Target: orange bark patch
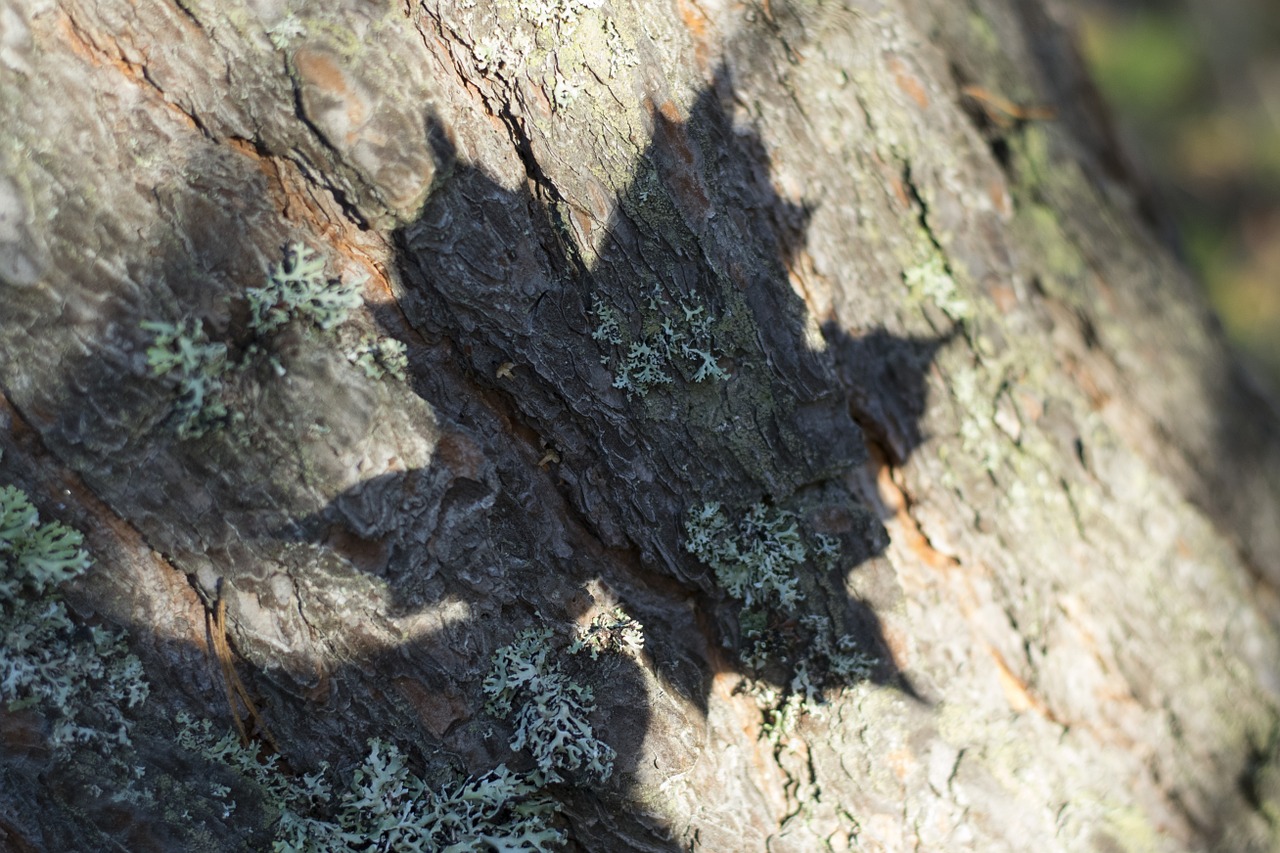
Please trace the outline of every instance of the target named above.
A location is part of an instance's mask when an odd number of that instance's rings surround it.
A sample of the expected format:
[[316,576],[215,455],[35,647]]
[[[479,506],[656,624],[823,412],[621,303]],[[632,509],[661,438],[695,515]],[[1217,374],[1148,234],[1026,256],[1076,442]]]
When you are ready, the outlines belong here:
[[1060,359],[1067,374],[1086,395],[1093,410],[1098,411],[1107,405],[1111,399],[1109,394],[1101,387],[1088,363],[1072,356],[1064,356]]
[[[239,677],[234,665],[234,656],[227,639],[226,600],[222,595],[220,581],[219,596],[215,606],[207,612],[207,630],[212,642],[214,656],[222,674],[225,697],[242,745],[248,747],[253,738],[246,723],[251,722],[255,725],[252,734],[264,740],[278,753],[279,748],[245,685]],[[240,712],[241,705],[245,710],[245,717]]]
[[909,96],[921,109],[927,108],[930,102],[926,91],[920,80],[910,71],[902,60],[895,56],[891,56],[888,61],[888,66],[899,89]]
[[899,627],[886,624],[882,624],[882,634],[892,662],[896,669],[901,670],[909,669],[911,665],[911,657],[909,653],[909,642],[906,634]]
[[672,101],[668,100],[660,105],[657,109],[658,113],[669,122],[674,124],[678,124],[682,122],[682,117],[678,108]]
[[118,42],[108,34],[86,31],[64,11],[60,11],[57,20],[57,28],[65,42],[72,52],[93,66],[101,68],[112,68],[138,88],[151,94],[189,129],[198,131],[199,127],[193,116],[167,98],[159,87],[147,79],[145,65],[128,59]]
[[1001,127],[1008,127],[1015,121],[1041,121],[1054,119],[1057,115],[1052,108],[1040,106],[1022,106],[1011,101],[980,86],[971,85],[962,88],[961,93],[979,103],[991,121]]
[[1011,198],[1002,180],[994,179],[988,184],[988,194],[996,211],[1002,218],[1006,218],[1012,214],[1012,205]]
[[[955,558],[939,551],[933,547],[910,512],[909,499],[893,478],[893,468],[878,459],[877,487],[883,506],[894,514],[899,530],[899,541],[926,566],[940,572],[950,581],[948,585],[960,611],[976,633],[979,629],[979,597],[972,580],[990,572],[981,565],[966,566]],[[1033,693],[1028,685],[1015,674],[1002,655],[989,641],[975,637],[976,642],[987,650],[995,665],[997,679],[1008,704],[1015,711],[1021,713],[1032,711],[1052,722],[1062,724],[1060,719],[1045,702]],[[896,660],[900,660],[905,642],[886,631],[886,639]]]
[[571,213],[578,226],[586,243],[590,244],[594,233],[594,221],[591,215],[584,211],[574,208]]
[[322,53],[299,48],[294,55],[294,62],[299,72],[307,82],[326,92],[339,97],[345,96],[350,90],[345,73],[332,58]]
[[710,204],[709,197],[699,173],[699,153],[690,141],[687,127],[674,103],[668,100],[656,109],[650,106],[654,121],[654,136],[657,165],[673,200],[685,216],[692,222],[704,221],[709,214]]
[[1037,422],[1044,416],[1044,402],[1036,395],[1023,391],[1018,391],[1016,394],[1016,401],[1019,411],[1032,422]]
[[677,9],[682,23],[689,33],[693,43],[695,59],[699,70],[705,75],[709,69],[709,59],[712,53],[711,48],[711,38],[709,30],[709,20],[705,13],[691,0],[677,0]]
[[911,201],[904,184],[899,176],[891,173],[889,177],[891,187],[896,198],[900,205],[905,209],[910,209],[911,205]]
[[303,104],[310,110],[319,108],[328,109],[331,104],[341,107],[344,120],[340,122],[326,121],[327,128],[343,127],[343,141],[348,147],[355,143],[359,132],[368,119],[369,109],[365,98],[345,70],[329,54],[299,48],[293,56],[294,64],[302,80],[304,89]]
[[886,762],[897,779],[901,782],[905,781],[907,777],[916,765],[916,759],[909,749],[903,747],[892,751],[886,755]]
[[1015,712],[1022,713],[1033,711],[1051,722],[1061,724],[1061,722],[1049,707],[1038,697],[1033,694],[1027,684],[1014,673],[998,650],[988,644],[987,649],[995,664],[998,678],[1007,702]]
[[252,142],[231,136],[225,141],[230,149],[249,159],[264,177],[273,206],[278,210],[280,219],[298,225],[338,253],[359,262],[369,276],[365,295],[376,304],[392,304],[396,301],[385,266],[376,260],[378,237],[374,234],[362,234],[354,223],[334,211],[316,197],[314,188],[300,172],[297,166],[286,159],[262,153]]
[[822,280],[816,269],[811,256],[802,247],[786,258],[788,276],[793,290],[803,301],[811,316],[820,321],[828,319],[832,316],[831,306],[827,304],[824,311],[818,302],[817,294],[810,285],[811,282],[818,283]]
[[905,496],[893,479],[891,466],[881,464],[877,473],[877,485],[882,500],[894,514],[903,534],[904,542],[910,551],[931,568],[941,571],[948,571],[959,567],[959,562],[952,557],[934,549],[914,518],[910,514]]
[[458,698],[441,691],[433,691],[415,680],[401,677],[394,680],[394,685],[414,707],[425,727],[437,737],[443,736],[455,722],[464,718],[467,712],[467,705]]
[[1007,284],[1001,283],[991,287],[988,292],[998,309],[1003,314],[1008,314],[1017,307],[1017,296],[1013,287]]

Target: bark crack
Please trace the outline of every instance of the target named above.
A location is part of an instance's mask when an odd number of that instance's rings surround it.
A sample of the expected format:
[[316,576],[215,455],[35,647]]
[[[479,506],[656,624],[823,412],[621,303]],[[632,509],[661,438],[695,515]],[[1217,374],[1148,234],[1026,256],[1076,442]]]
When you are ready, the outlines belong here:
[[180,13],[194,24],[199,30],[205,30],[204,26],[188,3],[181,0],[172,0],[172,4]]
[[211,141],[219,141],[194,111],[189,110],[171,98],[150,74],[146,64],[129,59],[115,38],[108,35],[106,39],[113,51],[98,42],[101,34],[89,30],[68,11],[63,10],[64,27],[74,50],[95,64],[112,66],[138,87],[152,91],[166,107],[183,117],[187,123]]
[[930,243],[938,253],[941,258],[944,269],[949,276],[954,274],[947,260],[945,251],[933,229],[929,221],[929,208],[913,178],[911,165],[909,161],[903,161],[901,177],[902,182],[918,212],[918,221]]
[[936,549],[910,510],[915,500],[898,481],[898,469],[890,463],[887,449],[866,430],[870,465],[875,467],[878,498],[887,513],[894,517],[905,535],[905,546],[932,569],[947,572],[964,567],[960,560],[954,556]]
[[[459,81],[468,88],[476,92],[485,110],[500,121],[506,129],[513,148],[523,167],[534,201],[542,205],[555,230],[554,238],[559,245],[560,252],[551,251],[545,244],[541,245],[550,268],[561,273],[564,263],[568,263],[570,278],[582,280],[588,275],[588,269],[577,248],[567,213],[570,204],[542,167],[533,150],[531,134],[526,130],[523,119],[513,108],[513,99],[517,96],[515,83],[503,79],[492,89],[483,88],[470,77],[455,56],[452,64]],[[469,50],[473,49],[472,41],[454,27],[447,25],[438,14],[433,13],[423,5],[424,15],[434,23],[438,33]],[[419,26],[417,30],[425,45],[429,49],[426,32]]]
[[[369,230],[368,221],[360,211],[358,205],[349,198],[347,193],[330,181],[324,180],[319,176],[326,172],[318,173],[306,168],[306,164],[295,157],[304,175],[311,182],[329,192],[345,216],[361,231]],[[303,102],[301,85],[294,70],[291,66],[289,73],[293,97],[295,116],[326,151],[330,152],[336,163],[346,165],[343,155],[328,139],[318,126],[307,115]]]
[[[531,137],[525,129],[522,119],[515,114],[509,99],[504,101],[496,115],[506,126],[514,148],[524,168],[527,178],[536,191],[534,198],[543,205],[556,233],[555,238],[560,245],[564,261],[569,265],[571,277],[580,280],[587,276],[586,266],[577,249],[566,214],[568,203],[555,184],[546,174],[533,151]],[[559,265],[557,253],[549,251],[544,245],[544,250],[553,269]]]

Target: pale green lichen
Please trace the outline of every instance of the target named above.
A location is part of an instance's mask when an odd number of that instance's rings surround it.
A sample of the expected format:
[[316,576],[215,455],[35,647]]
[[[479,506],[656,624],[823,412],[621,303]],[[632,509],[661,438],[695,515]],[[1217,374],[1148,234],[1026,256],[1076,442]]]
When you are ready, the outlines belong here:
[[[623,319],[617,310],[596,295],[593,299],[592,313],[596,316],[598,323],[592,334],[594,340],[608,343],[617,346],[622,346],[623,340],[620,325]],[[602,358],[602,362],[607,363],[609,357]]]
[[192,317],[178,323],[147,321],[140,326],[154,335],[152,345],[146,350],[147,362],[154,376],[160,377],[172,375],[177,386],[178,398],[173,407],[179,437],[196,438],[225,421],[229,413],[222,398],[225,387],[224,377],[228,369],[226,344],[209,341],[200,322]]
[[307,32],[305,24],[299,19],[295,13],[290,12],[274,24],[266,28],[265,33],[272,44],[277,50],[282,51],[288,50],[290,46],[305,37]]
[[874,656],[860,649],[852,635],[837,636],[827,616],[796,613],[802,599],[797,572],[808,560],[822,572],[835,572],[839,569],[840,545],[837,537],[815,532],[802,533],[799,519],[794,513],[756,503],[733,523],[719,503],[709,503],[691,511],[686,520],[686,550],[715,570],[717,582],[731,595],[744,603],[738,615],[740,659],[752,678],[746,690],[756,697],[764,715],[764,732],[776,746],[792,732],[804,714],[815,712],[824,701],[824,692],[870,678],[879,662]]
[[323,330],[329,330],[345,322],[362,303],[361,291],[364,281],[345,282],[325,277],[325,260],[303,244],[296,243],[289,246],[281,263],[271,265],[266,285],[246,290],[251,316],[250,324],[257,334],[268,334],[295,319],[307,320]]
[[855,639],[849,635],[833,638],[830,620],[820,615],[809,614],[800,618],[801,626],[809,632],[810,640],[805,644],[804,653],[795,661],[795,672],[789,685],[791,692],[802,695],[808,703],[821,703],[823,689],[833,684],[849,684],[870,678],[879,662],[877,658],[859,648]]
[[983,386],[985,375],[980,375],[976,368],[965,367],[950,374],[951,393],[960,411],[960,426],[958,431],[966,456],[980,460],[983,468],[992,474],[1000,467],[1006,454],[1006,444],[1002,434],[996,432],[995,423],[996,410],[995,402]]
[[344,351],[348,361],[357,366],[370,378],[379,379],[388,374],[401,381],[405,381],[408,367],[407,349],[403,343],[393,338],[385,338],[365,333],[358,342]]
[[686,550],[712,568],[721,587],[748,607],[762,603],[776,602],[786,609],[793,609],[800,598],[795,571],[807,559],[808,554],[794,514],[756,503],[735,524],[731,524],[719,503],[708,503],[690,513],[686,520]]
[[0,634],[5,638],[0,650],[0,696],[11,709],[35,707],[51,720],[50,744],[58,750],[79,742],[107,746],[129,743],[130,724],[123,711],[141,704],[150,691],[139,660],[128,652],[122,633],[93,625],[83,632],[73,623],[56,587],[84,573],[91,564],[80,533],[57,522],[42,523],[26,495],[14,486],[0,487]]
[[751,680],[745,690],[754,697],[762,709],[764,719],[763,732],[776,747],[787,739],[806,715],[819,715],[827,701],[827,693],[871,678],[879,664],[879,659],[863,650],[851,635],[834,636],[830,620],[823,616],[808,614],[797,619],[798,624],[787,623],[790,635],[785,641],[779,639],[778,632],[770,627],[770,615],[759,611],[744,611],[740,618],[743,645],[741,657],[749,673],[763,673],[785,661],[792,675],[779,687],[765,681]]
[[613,387],[626,391],[630,398],[635,392],[643,395],[657,385],[670,384],[673,380],[665,368],[669,360],[669,351],[661,340],[656,340],[651,344],[646,342],[634,343],[628,348],[626,358],[619,364]]
[[615,753],[611,747],[596,737],[588,718],[596,705],[591,687],[570,680],[552,654],[550,629],[530,629],[519,635],[516,641],[497,650],[490,673],[484,682],[484,691],[490,698],[486,709],[496,716],[509,718],[516,728],[509,746],[514,750],[528,749],[538,767],[532,778],[539,782],[586,781],[587,776],[603,782],[611,775]]
[[635,50],[627,46],[623,39],[612,18],[606,18],[603,25],[606,36],[606,43],[610,59],[609,78],[615,78],[620,67],[634,67],[639,64]]
[[[180,322],[144,321],[140,326],[153,335],[146,352],[148,366],[155,377],[171,376],[178,389],[173,409],[179,438],[198,438],[231,422],[244,422],[244,413],[229,410],[229,383],[265,361],[278,376],[285,373],[284,366],[266,343],[282,329],[295,322],[328,333],[347,322],[362,303],[361,292],[364,279],[347,282],[325,276],[325,261],[303,244],[290,244],[281,263],[270,265],[265,285],[246,290],[250,327],[256,338],[233,360],[225,343],[208,341],[202,322],[190,317]],[[348,361],[376,380],[388,375],[403,381],[409,368],[405,345],[398,340],[369,333],[357,335],[346,329],[337,332],[340,349]]]
[[972,306],[960,293],[958,286],[940,256],[933,255],[927,261],[903,272],[903,278],[912,296],[930,300],[951,319],[957,322],[972,318]]
[[809,703],[821,703],[823,690],[830,687],[855,683],[870,678],[879,662],[876,657],[862,650],[851,635],[835,636],[829,618],[815,614],[807,614],[798,618],[798,626],[791,629],[800,643],[781,643],[770,628],[771,615],[762,610],[743,610],[739,619],[742,641],[741,659],[750,672],[762,672],[782,657],[790,661],[792,674],[788,682],[790,692],[800,694]]
[[708,379],[727,380],[731,375],[719,364],[724,355],[713,339],[713,319],[703,304],[696,302],[682,302],[673,308],[656,286],[648,299],[644,328],[638,339],[632,335],[618,310],[598,297],[593,297],[592,311],[598,322],[591,336],[594,340],[609,344],[612,351],[600,357],[602,364],[614,364],[614,387],[624,391],[629,399],[636,395],[645,396],[657,386],[673,383],[673,373],[682,372],[698,383]]
[[759,672],[764,670],[776,656],[776,651],[771,643],[768,631],[770,619],[768,612],[762,609],[743,608],[739,613],[740,648],[739,659],[747,668],[749,672]]
[[476,43],[472,49],[477,70],[486,76],[497,78],[510,75],[515,68],[519,67],[519,58],[510,48],[505,40],[496,35],[490,34]]
[[788,740],[798,727],[801,719],[812,711],[801,694],[794,692],[779,694],[775,691],[763,691],[758,698],[765,707],[762,730],[766,738],[776,747]]
[[562,847],[566,835],[548,824],[559,806],[527,778],[500,765],[488,773],[451,784],[431,793],[427,807],[428,845],[423,850],[438,850],[444,853],[466,853],[477,850],[492,850],[501,853],[516,853],[520,851],[545,851]]
[[[215,733],[210,720],[196,720],[185,712],[179,712],[176,717],[179,728],[175,739],[178,745],[211,761],[230,768],[250,780],[259,788],[268,807],[281,811],[303,800],[298,783],[279,771],[279,755],[262,755],[256,746],[244,746],[236,734],[228,730],[220,734]],[[315,796],[324,801],[328,799],[327,787],[321,776],[310,782],[310,777],[304,777],[302,787],[315,786]],[[215,795],[221,794],[220,799],[225,799],[231,792],[223,786],[216,786]],[[235,810],[235,803],[227,800],[227,814]]]
[[643,651],[644,645],[643,626],[620,606],[598,615],[592,619],[588,625],[579,629],[572,644],[568,648],[569,654],[576,654],[587,651],[593,660],[597,659],[601,651],[626,654],[633,656],[639,655]]
[[556,25],[568,27],[576,24],[580,16],[588,11],[600,8],[603,4],[603,0],[517,0],[518,9],[526,19],[540,29]]
[[[356,853],[360,851],[445,851],[452,853],[479,850],[513,851],[548,851],[563,845],[565,834],[550,825],[558,806],[534,782],[501,765],[485,773],[432,788],[409,768],[407,758],[396,745],[375,738],[368,742],[369,753],[337,793],[327,764],[316,772],[297,777],[284,774],[275,755],[262,755],[256,746],[243,746],[233,733],[216,734],[210,722],[179,713],[178,744],[208,760],[232,769],[258,789],[264,806],[275,815],[274,853]],[[209,792],[224,802],[224,815],[231,815],[237,809],[229,788],[211,783]]]
[[556,110],[562,110],[572,105],[582,93],[583,88],[582,84],[561,77],[556,80],[553,90],[553,105]]
[[839,540],[835,537],[819,533],[814,535],[814,558],[823,570],[833,570],[838,567],[840,555]]

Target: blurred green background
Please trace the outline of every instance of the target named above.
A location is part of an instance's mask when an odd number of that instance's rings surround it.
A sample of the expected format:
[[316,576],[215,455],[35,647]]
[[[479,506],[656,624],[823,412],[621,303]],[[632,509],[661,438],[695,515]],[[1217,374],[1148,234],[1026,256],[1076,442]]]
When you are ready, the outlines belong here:
[[1157,200],[1176,223],[1186,259],[1200,277],[1232,341],[1280,392],[1280,0],[1083,0],[1075,8],[1082,50],[1104,95],[1109,101],[1126,151],[1155,189]]

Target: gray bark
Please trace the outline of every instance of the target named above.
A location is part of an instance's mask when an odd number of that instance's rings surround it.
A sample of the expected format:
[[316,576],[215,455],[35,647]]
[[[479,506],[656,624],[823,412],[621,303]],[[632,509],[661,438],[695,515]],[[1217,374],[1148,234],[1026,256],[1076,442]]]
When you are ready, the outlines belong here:
[[[644,652],[562,659],[595,692],[594,731],[618,753],[612,777],[553,785],[570,844],[589,850],[1089,850],[1272,849],[1276,842],[1280,546],[1280,416],[1235,365],[1211,315],[1136,191],[1062,31],[1039,5],[1016,0],[886,3],[555,2],[374,4],[40,2],[12,0],[0,12],[0,357],[2,480],[23,486],[43,512],[85,531],[97,566],[67,592],[81,621],[125,627],[152,683],[129,758],[184,805],[124,805],[92,787],[119,770],[97,751],[60,755],[43,746],[39,713],[1,710],[0,835],[14,849],[269,849],[272,828],[247,788],[229,820],[195,790],[209,769],[174,742],[179,710],[230,725],[220,674],[208,661],[205,613],[222,596],[239,667],[292,774],[356,765],[374,736],[399,743],[424,779],[529,765],[481,688],[494,652],[527,628],[549,627],[559,655],[576,628],[619,603],[644,626]],[[797,568],[800,604],[768,613],[769,662],[745,664],[741,603],[689,549],[688,514],[714,501],[736,518],[758,503],[792,515],[810,544],[832,536],[840,556]],[[295,323],[266,337],[251,331],[246,297],[293,242],[313,248],[335,278],[367,278],[356,316],[329,333]],[[225,381],[226,420],[199,437],[176,433],[175,383],[147,367],[148,322],[193,319],[245,369]],[[768,724],[819,645],[844,637],[879,662],[855,679],[824,673],[794,728],[771,740]],[[631,343],[664,341],[663,323],[712,349],[727,378],[695,380],[698,361],[672,343],[667,382],[617,389]],[[343,354],[363,336],[404,342],[408,377],[372,378]],[[969,87],[1056,113],[1053,120],[1003,115]],[[702,334],[686,324],[699,307],[715,322]],[[621,344],[598,330],[613,311]]]

